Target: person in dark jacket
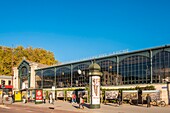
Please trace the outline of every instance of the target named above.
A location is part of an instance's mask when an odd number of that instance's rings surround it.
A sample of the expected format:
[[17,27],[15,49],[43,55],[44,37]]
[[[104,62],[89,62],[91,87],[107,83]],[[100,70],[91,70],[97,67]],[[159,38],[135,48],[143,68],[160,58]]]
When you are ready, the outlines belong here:
[[118,93],[117,99],[118,101],[118,106],[120,106],[121,102],[121,93]]
[[150,102],[151,102],[151,98],[149,94],[147,94],[146,99],[147,103],[147,107],[151,107]]

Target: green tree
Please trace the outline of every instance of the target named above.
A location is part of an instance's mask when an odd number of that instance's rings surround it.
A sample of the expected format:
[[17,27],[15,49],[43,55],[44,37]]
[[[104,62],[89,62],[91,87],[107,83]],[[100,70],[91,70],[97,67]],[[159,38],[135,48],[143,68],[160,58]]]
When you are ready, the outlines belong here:
[[19,46],[15,48],[12,48],[0,46],[0,75],[12,75],[12,67],[18,66],[21,62],[23,59],[24,56],[27,60],[43,64],[50,65],[56,64],[59,61],[55,60],[54,55],[52,52],[45,50],[41,48],[31,48],[33,47],[24,48],[23,46]]

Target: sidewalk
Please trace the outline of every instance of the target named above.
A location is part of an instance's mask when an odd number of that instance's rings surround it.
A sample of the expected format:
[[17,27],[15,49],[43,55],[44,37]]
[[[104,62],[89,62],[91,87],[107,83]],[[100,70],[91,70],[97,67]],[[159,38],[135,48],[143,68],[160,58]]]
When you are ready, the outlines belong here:
[[114,110],[114,113],[169,113],[170,111],[170,106],[162,107],[158,107],[152,106],[151,108],[147,108],[146,105],[132,106],[134,105],[125,104],[118,107],[116,104],[106,104],[108,105],[101,104],[101,108],[99,109],[90,109],[86,107],[82,110],[83,109],[77,109],[79,105],[75,103],[73,107],[72,104],[66,101],[55,101],[54,105],[48,103],[44,104],[42,104],[28,103],[24,104],[20,102],[13,103],[12,105],[24,106],[37,107],[42,107],[50,109],[49,108],[49,107],[60,110],[73,111],[78,112],[95,113],[112,113]]

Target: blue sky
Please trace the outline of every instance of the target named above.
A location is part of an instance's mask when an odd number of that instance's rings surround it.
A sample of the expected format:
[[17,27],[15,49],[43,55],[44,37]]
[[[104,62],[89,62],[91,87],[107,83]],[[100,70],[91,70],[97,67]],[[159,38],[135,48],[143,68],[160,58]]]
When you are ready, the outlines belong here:
[[31,46],[35,48],[43,48],[50,51],[54,53],[56,59],[63,62],[85,58],[102,54],[108,54],[116,51],[128,49],[130,51],[139,50],[152,47],[165,45],[166,44],[170,44],[170,0],[0,0],[0,45],[5,46],[15,47],[19,45],[26,47]]

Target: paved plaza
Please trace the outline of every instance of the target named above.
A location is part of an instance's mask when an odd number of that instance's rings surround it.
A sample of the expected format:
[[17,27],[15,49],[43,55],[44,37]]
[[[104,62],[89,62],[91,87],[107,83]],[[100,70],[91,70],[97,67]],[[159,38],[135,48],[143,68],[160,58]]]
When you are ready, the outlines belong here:
[[170,113],[170,106],[163,107],[153,106],[151,108],[147,108],[146,105],[141,105],[137,106],[126,104],[124,104],[118,107],[116,104],[106,104],[108,105],[101,104],[101,108],[99,109],[90,109],[86,107],[82,110],[83,109],[78,109],[78,104],[74,104],[72,107],[72,104],[68,102],[64,101],[56,101],[54,104],[54,105],[48,103],[44,104],[42,104],[28,103],[24,104],[20,102],[17,102],[11,105],[4,105],[6,106],[0,105],[0,109],[4,108],[7,109],[11,109],[9,108],[14,106],[23,107],[32,107],[52,109],[54,108],[54,110],[59,110],[70,111],[70,113],[73,112],[78,112],[95,113]]

